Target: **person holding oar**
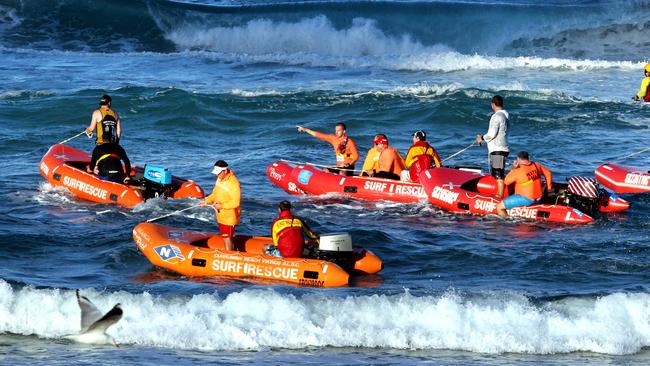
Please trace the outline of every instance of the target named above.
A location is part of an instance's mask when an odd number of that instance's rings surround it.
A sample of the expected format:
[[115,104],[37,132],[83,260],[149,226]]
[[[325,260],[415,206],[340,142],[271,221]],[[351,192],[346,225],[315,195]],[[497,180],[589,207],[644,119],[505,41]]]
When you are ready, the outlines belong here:
[[117,112],[111,109],[112,103],[112,98],[108,95],[103,95],[100,100],[98,109],[93,112],[89,126],[84,130],[89,137],[94,133],[96,133],[96,144],[99,145],[105,143],[119,143],[122,131],[121,128],[121,120]]
[[224,160],[220,160],[215,163],[212,173],[217,176],[217,181],[211,194],[204,199],[199,205],[204,206],[208,205],[213,207],[215,211],[215,217],[218,224],[221,235],[225,245],[225,249],[231,251],[235,249],[232,239],[234,235],[236,226],[239,222],[241,211],[240,205],[241,201],[241,190],[239,180],[229,168],[228,164]]
[[91,121],[85,130],[69,138],[58,143],[60,144],[64,144],[80,136],[85,133],[90,138],[96,133],[96,145],[100,145],[106,143],[119,143],[122,131],[121,126],[121,120],[117,112],[111,109],[112,103],[112,98],[108,95],[103,95],[100,99],[99,104],[99,108],[94,111],[91,117]]
[[236,250],[232,239],[234,235],[236,226],[239,222],[241,211],[240,205],[241,201],[241,192],[239,180],[229,168],[228,164],[224,160],[220,160],[215,163],[212,171],[217,177],[217,181],[211,194],[198,204],[184,209],[178,210],[162,216],[147,220],[147,222],[151,222],[177,214],[197,207],[206,206],[214,207],[215,215],[224,244],[226,250],[231,251]]
[[93,172],[102,179],[127,184],[130,182],[130,178],[131,168],[129,159],[124,149],[118,144],[121,136],[121,121],[119,115],[111,109],[112,103],[112,98],[108,95],[103,95],[100,100],[98,109],[93,112],[90,124],[85,131],[90,138],[95,131],[96,133],[96,146],[92,153],[92,159],[90,164],[87,168],[87,172]]

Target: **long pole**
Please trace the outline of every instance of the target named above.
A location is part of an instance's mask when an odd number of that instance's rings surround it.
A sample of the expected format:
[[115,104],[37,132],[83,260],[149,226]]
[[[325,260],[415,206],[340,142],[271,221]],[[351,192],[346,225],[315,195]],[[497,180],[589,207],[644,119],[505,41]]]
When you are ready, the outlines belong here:
[[648,147],[641,150],[627,155],[620,158],[614,160],[614,162],[623,160],[630,157],[637,155],[650,150],[650,147]]
[[64,144],[80,136],[85,133],[85,130],[73,136],[58,143],[59,144]]
[[316,167],[321,167],[325,168],[336,169],[344,171],[361,172],[361,170],[355,170],[351,169],[339,168],[335,166],[328,165],[324,165],[307,162],[292,161],[290,160],[280,159],[280,161],[281,161],[294,164],[299,164],[308,165]]
[[476,144],[474,141],[473,143],[457,152],[442,160],[441,163],[453,158],[459,155],[464,152],[470,148],[477,145]]
[[182,212],[187,211],[194,208],[199,207],[199,205],[196,205],[175,211],[165,215],[147,220],[147,222],[151,222],[159,220]]

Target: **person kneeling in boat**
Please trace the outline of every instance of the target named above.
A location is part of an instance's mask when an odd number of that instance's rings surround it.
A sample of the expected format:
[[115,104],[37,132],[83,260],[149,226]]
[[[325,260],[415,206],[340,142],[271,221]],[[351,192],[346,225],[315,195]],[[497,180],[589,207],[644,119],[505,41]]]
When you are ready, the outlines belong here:
[[405,169],[404,160],[398,151],[389,145],[387,137],[383,134],[377,134],[374,139],[373,142],[375,146],[369,150],[365,161],[361,175],[387,179],[400,180],[401,171]]
[[204,206],[209,205],[213,207],[215,211],[215,215],[224,244],[226,250],[231,251],[235,250],[234,244],[232,240],[234,235],[236,226],[239,222],[241,211],[240,207],[241,195],[240,182],[233,172],[228,168],[228,164],[224,160],[220,160],[215,163],[212,173],[217,176],[217,180],[211,194],[198,204]]
[[644,79],[642,80],[640,88],[637,94],[633,98],[633,100],[638,101],[642,100],[645,102],[650,102],[650,63],[645,65],[644,72]]
[[[126,153],[122,147],[116,143],[103,143],[95,147],[92,153],[91,161],[87,169],[88,172],[92,172],[99,176],[100,179],[118,183],[122,183],[126,184],[130,181],[131,167],[130,161]],[[121,163],[124,162],[124,167]]]
[[272,225],[272,233],[273,245],[267,245],[265,249],[267,254],[285,258],[301,258],[303,251],[303,246],[305,242],[305,236],[312,241],[318,242],[318,237],[302,220],[291,213],[291,206],[290,202],[285,200],[279,203],[279,217],[275,219]]
[[426,142],[426,133],[422,129],[413,133],[413,144],[409,149],[406,156],[405,164],[406,170],[403,170],[401,174],[402,181],[419,183],[419,174],[433,167],[441,167],[441,161],[435,149]]
[[346,125],[343,123],[337,123],[335,126],[335,134],[327,134],[312,130],[301,126],[297,126],[298,131],[307,133],[312,136],[329,143],[333,146],[336,156],[336,168],[327,168],[330,172],[342,175],[350,176],[353,175],[355,164],[359,157],[355,141],[348,136],[347,135]]
[[541,202],[544,193],[541,176],[545,177],[547,191],[552,188],[552,172],[540,164],[530,161],[528,152],[522,150],[517,156],[516,160],[513,164],[513,168],[506,176],[504,182],[506,187],[515,183],[515,194],[504,199],[496,206],[497,214],[503,217],[508,217],[507,210],[515,207],[526,206]]

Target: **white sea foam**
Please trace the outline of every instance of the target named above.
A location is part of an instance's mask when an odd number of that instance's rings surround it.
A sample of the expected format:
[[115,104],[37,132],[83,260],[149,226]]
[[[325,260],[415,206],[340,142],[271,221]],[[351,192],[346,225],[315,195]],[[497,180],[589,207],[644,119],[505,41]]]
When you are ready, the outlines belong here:
[[458,83],[454,83],[436,84],[423,82],[414,85],[400,86],[395,88],[394,91],[397,94],[404,94],[417,96],[424,97],[436,97],[453,93],[463,88],[462,84]]
[[39,193],[34,196],[34,198],[38,203],[43,204],[66,204],[74,201],[73,195],[67,188],[60,186],[54,186],[47,182],[43,182],[39,184]]
[[23,98],[34,99],[45,97],[48,97],[56,95],[56,93],[52,91],[48,90],[6,90],[1,92],[0,93],[0,100],[11,99],[19,99]]
[[217,58],[240,62],[271,62],[320,66],[376,67],[393,70],[428,71],[491,70],[517,68],[533,69],[548,68],[561,70],[582,71],[612,68],[639,69],[642,64],[627,61],[579,60],[556,58],[544,58],[528,56],[514,57],[487,56],[478,54],[468,55],[457,52],[444,45],[424,45],[407,34],[396,36],[386,35],[372,19],[355,18],[349,28],[337,29],[325,15],[311,18],[305,18],[293,23],[272,21],[267,19],[257,19],[240,26],[207,28],[202,24],[183,24],[166,31],[166,38],[175,43],[180,50],[199,50],[213,52]]
[[230,90],[230,94],[238,96],[247,97],[271,96],[280,96],[284,94],[286,94],[276,90],[249,90],[235,89]]
[[[269,290],[247,290],[223,296],[205,294],[188,297],[171,296],[159,297],[146,293],[132,294],[124,292],[100,293],[90,290],[83,291],[103,310],[118,302],[123,303],[124,315],[122,321],[108,331],[119,343],[185,349],[214,350],[255,350],[273,347],[297,349],[309,347],[362,347],[408,349],[450,349],[489,353],[531,353],[542,354],[584,351],[612,354],[630,354],[650,345],[650,293],[618,293],[596,299],[572,298],[535,305],[523,296],[512,294],[494,294],[468,298],[451,293],[435,296],[416,296],[409,294],[336,297],[323,293],[298,297]],[[0,331],[51,338],[75,332],[79,311],[73,291],[53,289],[14,288],[0,279]]]

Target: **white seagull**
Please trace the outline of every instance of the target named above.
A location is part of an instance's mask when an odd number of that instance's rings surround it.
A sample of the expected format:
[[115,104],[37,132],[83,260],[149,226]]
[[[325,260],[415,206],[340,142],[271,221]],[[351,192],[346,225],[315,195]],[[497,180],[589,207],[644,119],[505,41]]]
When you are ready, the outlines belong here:
[[93,303],[87,298],[79,295],[79,290],[76,290],[76,296],[81,312],[81,329],[80,334],[63,336],[65,338],[80,343],[96,345],[112,345],[119,347],[111,335],[106,334],[106,330],[121,319],[123,312],[118,302],[110,311],[103,315]]

